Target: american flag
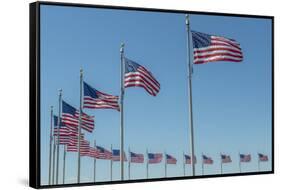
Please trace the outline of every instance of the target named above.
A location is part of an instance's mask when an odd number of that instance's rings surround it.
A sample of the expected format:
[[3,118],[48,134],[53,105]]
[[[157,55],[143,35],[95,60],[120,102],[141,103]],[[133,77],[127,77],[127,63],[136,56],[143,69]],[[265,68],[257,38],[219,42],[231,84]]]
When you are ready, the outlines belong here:
[[232,162],[231,157],[229,155],[221,154],[221,159],[222,163],[228,163]]
[[83,84],[84,91],[83,106],[84,108],[97,109],[114,109],[119,111],[118,96],[115,96],[104,93],[97,90],[85,82]]
[[111,152],[100,146],[96,146],[97,151],[98,149],[98,154],[96,158],[101,159],[111,160],[112,154]]
[[203,163],[204,164],[213,164],[213,161],[211,157],[207,157],[206,155],[202,155]]
[[135,62],[130,60],[126,58],[124,58],[125,60],[125,68],[124,85],[125,89],[127,87],[136,87],[134,86],[142,87],[151,95],[155,97],[160,90],[160,84],[154,77],[150,71],[149,71],[144,67]]
[[130,162],[135,163],[144,163],[144,155],[143,154],[139,154],[131,152],[130,153]]
[[99,154],[99,152],[97,148],[91,147],[89,149],[89,157],[97,158]]
[[176,158],[175,158],[172,156],[168,154],[166,154],[166,163],[169,164],[176,164],[177,162]]
[[[79,121],[79,111],[75,108],[69,104],[64,101],[62,101],[62,123],[63,123],[71,128],[73,129],[71,130],[76,130],[78,129]],[[94,128],[94,117],[92,116],[90,116],[84,113],[82,113],[81,120],[82,118],[81,128],[89,132],[92,132]]]
[[[191,156],[187,155],[183,155],[185,156],[185,164],[191,164]],[[194,162],[196,165],[197,160],[195,155],[194,158]]]
[[251,155],[250,154],[244,155],[246,154],[240,154],[240,162],[250,162],[251,160]]
[[[120,150],[116,149],[113,149],[112,152],[112,161],[120,161]],[[126,161],[127,161],[126,155],[124,151],[123,153],[123,160]]]
[[268,161],[268,156],[260,153],[258,153],[259,161]]
[[148,162],[149,164],[153,164],[160,163],[162,160],[163,155],[160,153],[148,153]]
[[192,35],[193,44],[194,52],[194,64],[201,64],[211,62],[219,61],[223,61],[240,62],[243,60],[243,56],[242,51],[240,47],[240,44],[235,41],[236,40],[226,38],[224,37],[211,35],[199,32],[193,31],[191,31]]
[[[83,139],[79,142],[81,142],[80,145],[80,154],[83,155],[81,154],[85,155],[89,153],[90,143],[90,142]],[[78,143],[74,144],[68,144],[67,147],[67,151],[70,152],[78,152]]]

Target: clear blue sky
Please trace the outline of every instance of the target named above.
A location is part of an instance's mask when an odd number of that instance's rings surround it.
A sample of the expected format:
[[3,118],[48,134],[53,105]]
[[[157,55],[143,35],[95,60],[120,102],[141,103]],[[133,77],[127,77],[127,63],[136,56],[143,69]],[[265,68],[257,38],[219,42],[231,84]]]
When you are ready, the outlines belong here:
[[[145,153],[147,147],[150,152],[166,152],[178,158],[178,165],[168,165],[168,176],[183,176],[182,157],[183,151],[189,153],[188,122],[187,67],[186,62],[187,56],[185,22],[185,14],[117,10],[50,6],[42,5],[41,10],[41,169],[42,186],[48,182],[48,169],[50,106],[54,105],[54,112],[58,114],[58,89],[63,88],[63,99],[75,107],[79,107],[79,68],[84,68],[84,80],[101,91],[115,95],[119,95],[120,91],[120,43],[125,42],[125,56],[141,64],[150,70],[161,84],[161,90],[157,97],[152,97],[142,88],[126,88],[124,105],[125,123],[125,148],[137,153]],[[201,152],[213,158],[215,164],[205,167],[205,174],[215,174],[220,172],[220,163],[219,156],[220,152],[231,155],[233,163],[225,165],[224,169],[226,173],[235,173],[239,172],[238,163],[238,152],[252,154],[253,161],[248,164],[242,164],[242,171],[257,171],[257,152],[267,154],[271,160],[271,71],[271,21],[266,19],[241,18],[237,17],[190,15],[192,30],[229,37],[240,42],[244,55],[243,63],[218,62],[194,66],[193,83],[195,150],[199,162],[201,162]],[[84,110],[89,114],[95,116],[96,130],[91,134],[85,132],[87,138],[92,145],[94,138],[99,145],[109,149],[112,143],[113,148],[119,148],[119,112],[112,110]],[[68,153],[66,165],[66,183],[76,183],[77,157],[75,153]],[[93,159],[82,157],[82,182],[90,182],[93,178]],[[97,181],[109,181],[109,161],[97,160]],[[145,178],[145,164],[132,164],[131,179],[140,179]],[[150,166],[150,177],[157,178],[164,176],[164,163]],[[113,180],[119,180],[119,163],[115,162],[113,166]],[[261,164],[261,170],[271,170],[271,161]],[[196,174],[201,176],[201,164],[196,164]],[[187,175],[190,175],[190,165],[186,166]],[[127,168],[124,175],[127,179]]]

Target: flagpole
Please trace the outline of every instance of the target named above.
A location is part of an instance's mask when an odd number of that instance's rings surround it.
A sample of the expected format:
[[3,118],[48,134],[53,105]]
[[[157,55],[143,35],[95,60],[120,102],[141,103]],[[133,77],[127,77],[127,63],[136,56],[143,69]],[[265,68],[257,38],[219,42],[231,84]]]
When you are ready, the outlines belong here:
[[60,124],[61,120],[60,122],[61,114],[61,110],[62,94],[62,89],[60,89],[59,92],[59,108],[58,121],[58,125],[57,140],[57,154],[56,169],[56,184],[58,184],[59,174],[59,153],[60,137],[60,128],[61,122]]
[[56,152],[56,136],[52,137],[54,138],[53,145],[53,161],[52,165],[53,163],[52,168],[52,184],[54,184],[55,176],[55,166],[56,162],[55,164]]
[[131,168],[131,159],[130,146],[128,149],[129,156],[128,154],[128,160],[129,158],[128,163],[128,178],[130,181],[131,175],[130,177],[131,173],[131,170],[130,172]]
[[186,175],[185,172],[185,155],[183,150],[183,175],[185,176]]
[[239,153],[239,170],[241,174],[241,164],[240,151]]
[[188,84],[189,104],[189,123],[190,129],[189,127],[190,142],[191,160],[192,176],[196,175],[195,174],[195,170],[194,155],[194,144],[193,125],[193,120],[192,101],[192,65],[190,49],[190,25],[189,16],[190,15],[186,14],[186,22],[187,40],[187,46],[188,60],[187,61],[189,70],[188,68],[188,72],[189,74],[188,77]]
[[204,165],[203,152],[202,155],[202,175],[204,175]]
[[165,162],[165,179],[167,176],[167,161],[166,152],[164,150]]
[[258,154],[258,171],[260,171],[260,159]]
[[52,132],[53,134],[52,130],[53,132],[53,106],[51,106],[51,110],[50,114],[51,112],[50,117],[51,117],[50,120],[50,132],[49,147],[49,175],[48,184],[51,185],[51,173],[52,157],[52,145],[53,137]]
[[[96,180],[96,159],[94,156],[94,171],[93,182],[97,181]],[[94,140],[94,147],[96,150],[96,140]]]
[[62,184],[65,184],[65,169],[66,155],[66,145],[64,145],[64,150],[63,163],[63,180]]
[[220,153],[221,166],[221,174],[223,173],[223,169],[222,166],[223,168],[222,158],[222,154]]
[[122,42],[120,50],[121,58],[121,65],[120,74],[121,78],[120,83],[121,90],[120,99],[120,176],[121,180],[124,180],[124,166],[123,157],[121,153],[122,152],[123,154],[124,150],[124,134],[123,117],[123,108],[124,90],[124,48],[125,44],[123,43]]
[[[112,170],[113,164],[112,159],[111,157],[110,164],[110,181],[112,181]],[[111,154],[112,152],[112,143],[111,145]]]
[[79,117],[78,134],[78,157],[77,162],[78,160],[78,165],[77,170],[78,168],[77,175],[77,183],[80,183],[80,168],[81,160],[80,151],[81,141],[80,143],[81,139],[81,132],[82,116],[82,93],[83,77],[83,70],[84,69],[80,68],[80,100],[79,113]]
[[146,163],[147,161],[146,166],[146,177],[148,180],[148,168],[149,170],[148,165],[148,159],[149,161],[148,154],[148,150],[146,148],[146,158],[147,156]]

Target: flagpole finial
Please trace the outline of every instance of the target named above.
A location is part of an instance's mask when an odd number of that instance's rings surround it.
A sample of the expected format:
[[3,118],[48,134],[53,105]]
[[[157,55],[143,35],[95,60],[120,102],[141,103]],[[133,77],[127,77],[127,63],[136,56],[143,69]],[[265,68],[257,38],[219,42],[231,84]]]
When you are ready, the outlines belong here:
[[62,93],[62,89],[59,89],[59,95],[63,94]]
[[53,106],[52,105],[50,106],[51,110],[53,110]]
[[186,25],[189,25],[189,14],[187,14],[185,15],[186,19]]
[[120,52],[122,53],[124,50],[125,45],[126,44],[122,43],[121,44]]
[[80,70],[80,74],[83,74],[83,70],[81,66]]

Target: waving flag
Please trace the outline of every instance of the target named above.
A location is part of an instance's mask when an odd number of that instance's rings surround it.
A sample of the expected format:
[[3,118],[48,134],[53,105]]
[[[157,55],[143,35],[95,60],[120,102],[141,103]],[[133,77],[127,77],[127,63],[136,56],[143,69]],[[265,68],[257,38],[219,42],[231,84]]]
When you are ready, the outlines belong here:
[[160,163],[162,160],[163,155],[160,153],[148,153],[148,162],[149,164],[153,164]]
[[250,154],[246,155],[244,154],[240,154],[240,162],[250,162],[251,160],[251,155]]
[[268,156],[260,153],[258,153],[259,161],[268,161]]
[[84,95],[83,104],[84,104],[83,106],[84,108],[97,109],[114,109],[119,111],[118,96],[115,96],[104,93],[97,90],[85,82],[83,82]]
[[130,153],[130,162],[135,163],[144,163],[144,155],[142,154],[138,154],[131,152]]
[[[72,130],[77,130],[79,123],[79,111],[75,108],[69,104],[64,101],[62,101],[62,123],[72,128]],[[82,118],[81,128],[89,132],[92,132],[94,128],[94,117],[92,116],[90,116],[84,113],[82,113],[81,120]]]
[[176,164],[177,162],[176,158],[175,158],[172,156],[168,154],[166,154],[166,163],[169,164]]
[[194,52],[194,64],[201,64],[211,62],[219,61],[223,61],[240,62],[243,60],[243,56],[242,51],[239,44],[235,40],[226,38],[225,37],[217,36],[201,33],[202,32],[191,31],[192,35],[193,44]]
[[112,154],[111,152],[100,146],[96,146],[97,150],[98,150],[98,154],[96,158],[101,159],[111,160]]
[[221,158],[222,163],[228,163],[232,162],[231,157],[229,155],[225,155],[223,154],[222,153]]
[[[113,149],[112,152],[112,161],[120,161],[120,150],[116,149]],[[127,161],[126,155],[124,151],[123,153],[123,160],[126,161]]]
[[[89,153],[90,144],[89,141],[87,141],[83,139],[82,141],[81,139],[80,150],[80,154],[82,153],[84,155],[88,153]],[[78,144],[68,144],[67,147],[67,151],[70,152],[78,152]]]
[[[185,164],[191,164],[191,157],[188,155],[184,155],[185,157]],[[194,162],[196,165],[197,160],[195,155],[194,158]]]
[[99,152],[97,148],[91,147],[89,149],[89,155],[88,153],[89,157],[96,158],[98,157]]
[[203,164],[213,164],[213,161],[211,157],[208,157],[204,155],[202,155],[203,160]]
[[126,58],[124,58],[125,60],[125,66],[124,87],[134,87],[138,86],[139,87],[143,87],[150,95],[154,96],[158,95],[157,94],[160,90],[160,83],[156,80],[152,74],[152,73],[142,66],[137,63]]

